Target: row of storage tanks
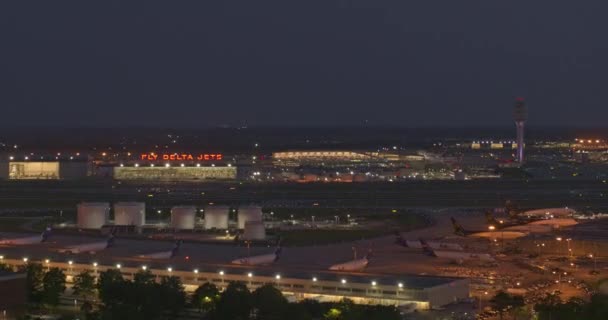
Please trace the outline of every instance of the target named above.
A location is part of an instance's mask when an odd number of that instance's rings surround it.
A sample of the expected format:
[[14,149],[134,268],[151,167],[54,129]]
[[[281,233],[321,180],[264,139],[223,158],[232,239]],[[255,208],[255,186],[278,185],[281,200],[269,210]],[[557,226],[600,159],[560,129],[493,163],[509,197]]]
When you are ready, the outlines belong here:
[[[110,204],[106,202],[84,202],[77,205],[77,227],[83,229],[98,229],[109,223]],[[258,206],[245,206],[239,208],[237,216],[237,229],[244,229],[243,236],[244,239],[261,239],[265,238],[265,230],[262,217],[262,209]],[[145,203],[141,202],[118,202],[114,204],[114,225],[130,225],[142,227],[145,223]],[[228,229],[229,225],[229,216],[230,208],[227,206],[207,206],[204,211],[204,229]],[[195,222],[197,209],[193,206],[176,206],[171,209],[171,227],[180,230],[190,230],[195,228]]]

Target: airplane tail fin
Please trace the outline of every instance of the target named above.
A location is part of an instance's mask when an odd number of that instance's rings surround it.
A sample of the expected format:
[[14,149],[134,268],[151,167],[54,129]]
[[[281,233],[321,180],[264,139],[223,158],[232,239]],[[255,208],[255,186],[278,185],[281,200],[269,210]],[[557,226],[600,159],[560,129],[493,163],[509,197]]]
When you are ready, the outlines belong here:
[[511,217],[516,217],[520,212],[519,208],[510,200],[507,200],[505,203],[505,208],[507,212],[507,214]]
[[113,233],[111,233],[108,237],[106,243],[106,248],[109,248],[113,246],[115,242],[115,237]]
[[487,224],[495,226],[497,226],[500,224],[494,217],[491,211],[488,210],[484,212],[484,213],[486,220]]
[[454,217],[451,217],[451,221],[454,229],[454,233],[457,235],[465,236],[465,231],[463,227],[458,223]]
[[175,242],[174,246],[171,251],[171,257],[175,257],[178,253],[180,248],[183,241],[180,239]]
[[430,255],[433,255],[433,250],[430,246],[424,239],[420,238],[419,239],[419,240],[421,244],[422,248],[424,252]]
[[370,248],[366,254],[365,257],[367,260],[371,260],[371,259],[373,256],[373,250]]
[[46,242],[51,235],[52,231],[51,227],[47,227],[43,233],[41,235],[41,242]]
[[402,245],[400,246],[408,247],[408,246],[407,242],[403,238],[400,233],[401,232],[395,231],[395,244]]
[[278,246],[275,251],[275,258],[274,260],[275,262],[278,261],[281,255],[282,251],[282,247]]

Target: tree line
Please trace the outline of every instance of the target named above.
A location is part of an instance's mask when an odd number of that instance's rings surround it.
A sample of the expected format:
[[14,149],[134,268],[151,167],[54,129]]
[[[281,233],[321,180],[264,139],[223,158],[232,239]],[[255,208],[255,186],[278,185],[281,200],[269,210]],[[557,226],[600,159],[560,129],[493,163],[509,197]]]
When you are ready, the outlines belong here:
[[499,291],[490,301],[493,309],[497,311],[501,320],[507,317],[512,319],[565,320],[604,320],[608,319],[608,295],[598,293],[594,294],[587,300],[575,297],[564,302],[558,294],[552,293],[548,293],[537,303],[533,306],[526,306],[523,297],[515,295],[511,295],[503,291]]

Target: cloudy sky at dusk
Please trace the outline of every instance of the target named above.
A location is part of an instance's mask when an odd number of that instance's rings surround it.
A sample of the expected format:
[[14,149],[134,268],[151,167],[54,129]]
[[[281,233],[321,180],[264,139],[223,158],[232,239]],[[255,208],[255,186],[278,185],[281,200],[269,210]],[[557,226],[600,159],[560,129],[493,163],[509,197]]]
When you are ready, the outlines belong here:
[[0,125],[105,126],[212,126],[221,124],[280,125],[354,125],[366,120],[375,125],[427,126],[444,125],[509,125],[514,97],[524,96],[529,106],[530,122],[540,125],[604,125],[608,114],[608,43],[606,39],[608,2],[559,0],[547,1],[146,1],[1,1],[0,6]]

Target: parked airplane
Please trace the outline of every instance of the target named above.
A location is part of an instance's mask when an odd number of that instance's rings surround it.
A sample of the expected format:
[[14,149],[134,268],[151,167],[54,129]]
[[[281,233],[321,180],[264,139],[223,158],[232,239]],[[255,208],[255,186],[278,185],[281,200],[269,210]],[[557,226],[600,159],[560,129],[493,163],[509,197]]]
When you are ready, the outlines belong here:
[[439,258],[443,258],[452,259],[456,261],[478,260],[492,262],[496,260],[489,254],[487,253],[479,253],[463,252],[455,251],[437,250],[433,250],[433,255]]
[[559,228],[572,226],[578,224],[577,221],[571,218],[536,218],[533,220],[526,223],[518,223],[506,222],[503,220],[498,220],[489,212],[485,212],[486,219],[491,229],[496,230],[519,231],[531,233],[548,233]]
[[559,208],[561,207],[553,208],[544,208],[529,210],[524,211],[520,209],[511,201],[507,201],[505,205],[505,209],[511,218],[521,219],[540,218],[558,218],[571,217],[576,214],[576,210],[567,207]]
[[461,245],[456,243],[440,242],[435,242],[433,241],[427,242],[422,239],[416,240],[407,240],[403,239],[403,238],[399,232],[394,233],[396,236],[395,243],[405,247],[420,249],[424,249],[425,245],[432,249],[442,249],[449,250],[462,251],[463,249]]
[[177,240],[174,245],[172,249],[168,251],[161,252],[144,255],[140,255],[139,258],[150,259],[169,259],[175,257],[178,253],[182,243],[182,240]]
[[50,236],[52,231],[50,227],[47,227],[45,231],[40,235],[36,236],[22,237],[18,238],[14,238],[4,239],[0,240],[0,245],[26,245],[46,242]]
[[110,234],[107,240],[103,241],[78,245],[70,246],[59,250],[60,253],[72,254],[87,253],[94,254],[97,252],[104,250],[113,246],[115,241],[115,237],[114,234]]
[[278,261],[281,255],[282,249],[279,245],[273,253],[242,258],[231,261],[232,264],[243,265],[268,265]]
[[356,250],[357,249],[353,248],[355,256],[353,260],[346,262],[338,264],[333,265],[329,267],[329,270],[336,271],[360,271],[366,268],[369,263],[372,253],[371,248],[366,255],[362,258],[356,259]]
[[527,231],[521,230],[512,229],[508,230],[504,229],[499,231],[496,231],[489,229],[489,231],[485,230],[474,231],[465,229],[458,223],[454,217],[451,217],[451,221],[454,229],[454,233],[459,236],[466,237],[470,237],[483,238],[492,240],[497,239],[511,240],[523,237],[527,235]]

